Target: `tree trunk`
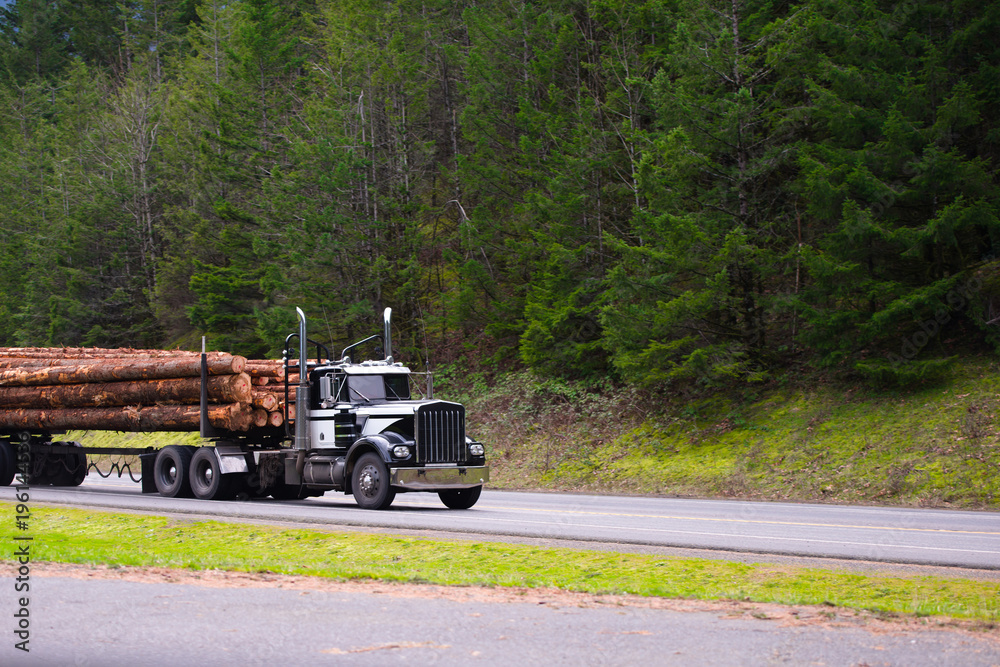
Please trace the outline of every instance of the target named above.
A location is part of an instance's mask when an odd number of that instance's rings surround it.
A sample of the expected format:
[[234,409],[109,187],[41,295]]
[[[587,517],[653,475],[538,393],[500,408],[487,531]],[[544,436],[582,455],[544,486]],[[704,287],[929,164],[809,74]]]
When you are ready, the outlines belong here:
[[[86,364],[26,370],[9,370],[0,372],[0,386],[35,386],[178,378],[187,377],[201,377],[201,358],[197,356],[171,357],[159,359],[109,359],[107,364]],[[243,357],[219,354],[208,358],[208,372],[212,375],[228,375],[241,373],[247,361]]]
[[278,408],[279,400],[277,394],[254,391],[252,393],[251,405],[257,408],[261,408],[269,412],[276,410]]
[[[67,430],[79,429],[139,432],[166,431],[198,431],[200,423],[200,410],[198,406],[152,406],[139,408],[131,407],[99,408],[68,408],[47,410],[21,409],[0,411],[0,428],[17,429]],[[240,404],[209,406],[208,411],[209,422],[216,428],[233,431],[245,431],[249,429],[251,412]]]
[[[263,387],[258,387],[254,389],[254,394],[269,394],[275,396],[279,402],[283,402],[285,399],[285,392],[283,386],[275,386],[270,385]],[[290,386],[289,389],[287,398],[289,403],[295,403],[296,397],[295,386]]]
[[285,374],[282,361],[260,360],[248,360],[246,366],[245,372],[256,378],[261,377],[283,379]]
[[[0,357],[53,359],[57,360],[81,358],[101,358],[112,357],[116,358],[149,357],[199,356],[197,352],[181,350],[141,349],[129,348],[78,348],[0,347]],[[224,354],[220,352],[210,352],[208,356]]]
[[[86,407],[172,404],[200,404],[200,378],[178,378],[173,379],[31,387],[20,386],[0,387],[0,408],[63,408]],[[252,400],[250,378],[244,374],[208,377],[208,399],[214,403],[248,403]]]

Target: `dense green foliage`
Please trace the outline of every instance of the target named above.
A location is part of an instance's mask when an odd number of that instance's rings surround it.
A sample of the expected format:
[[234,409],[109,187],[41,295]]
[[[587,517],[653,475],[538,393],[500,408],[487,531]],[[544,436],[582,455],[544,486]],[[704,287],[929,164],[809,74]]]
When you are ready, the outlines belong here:
[[839,368],[886,384],[935,374],[960,348],[998,341],[1000,208],[1000,5],[959,0],[848,3],[841,0],[552,0],[548,2],[411,0],[156,0],[56,2],[11,0],[0,11],[0,344],[189,346],[206,333],[216,347],[253,355],[274,354],[294,324],[294,305],[310,314],[316,336],[338,344],[367,334],[385,305],[397,310],[397,344],[410,362],[444,361],[462,354],[576,378],[614,376],[635,384],[758,382],[796,361]]

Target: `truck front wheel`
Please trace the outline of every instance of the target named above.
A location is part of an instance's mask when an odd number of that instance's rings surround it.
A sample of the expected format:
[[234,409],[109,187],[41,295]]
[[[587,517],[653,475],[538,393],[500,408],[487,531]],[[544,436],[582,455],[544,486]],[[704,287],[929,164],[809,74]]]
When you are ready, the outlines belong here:
[[354,467],[352,474],[352,491],[358,505],[364,509],[387,509],[395,498],[395,490],[390,486],[387,466],[377,454],[369,452],[360,457]]
[[479,498],[482,490],[482,485],[469,488],[439,491],[439,497],[446,506],[451,509],[468,509],[475,505]]

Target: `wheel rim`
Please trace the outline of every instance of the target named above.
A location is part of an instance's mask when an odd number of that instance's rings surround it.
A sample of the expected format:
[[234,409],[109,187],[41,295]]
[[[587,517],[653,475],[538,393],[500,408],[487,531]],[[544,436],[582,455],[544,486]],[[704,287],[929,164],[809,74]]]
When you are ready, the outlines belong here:
[[373,498],[378,495],[380,487],[380,477],[378,469],[374,466],[369,464],[364,466],[361,471],[359,477],[359,487],[362,494],[366,497]]
[[197,467],[196,475],[200,483],[206,487],[210,487],[211,486],[214,474],[213,470],[209,462],[202,460]]
[[169,462],[161,468],[161,478],[166,486],[171,486],[177,482],[177,465],[172,461]]

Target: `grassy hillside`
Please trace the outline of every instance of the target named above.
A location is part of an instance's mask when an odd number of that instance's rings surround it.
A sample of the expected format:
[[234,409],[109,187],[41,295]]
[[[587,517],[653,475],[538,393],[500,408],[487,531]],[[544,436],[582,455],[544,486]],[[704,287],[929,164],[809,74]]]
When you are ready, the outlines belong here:
[[1000,508],[1000,425],[996,420],[1000,397],[1000,364],[991,357],[962,359],[941,382],[904,391],[882,392],[824,382],[820,379],[769,386],[749,393],[658,397],[543,380],[526,373],[507,376],[492,384],[480,379],[463,387],[446,387],[445,395],[467,403],[471,432],[490,446],[493,487],[785,500],[990,508]]

